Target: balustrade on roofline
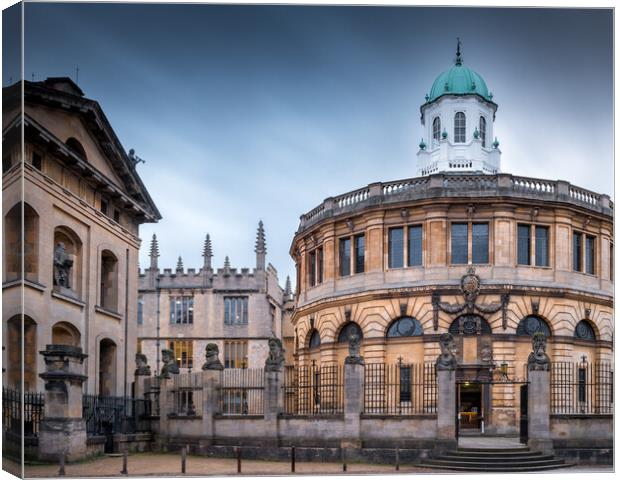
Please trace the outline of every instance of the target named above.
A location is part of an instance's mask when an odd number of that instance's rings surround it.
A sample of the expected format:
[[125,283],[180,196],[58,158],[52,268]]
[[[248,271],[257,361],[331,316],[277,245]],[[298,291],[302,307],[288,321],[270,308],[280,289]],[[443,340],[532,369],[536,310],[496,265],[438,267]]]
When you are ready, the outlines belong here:
[[500,174],[493,175],[481,174],[438,174],[388,182],[379,182],[327,199],[323,203],[301,217],[300,229],[337,214],[355,210],[358,205],[388,203],[427,196],[433,198],[438,187],[450,194],[456,194],[470,190],[496,191],[498,195],[509,196],[512,192],[517,197],[524,195],[535,195],[547,200],[555,200],[593,208],[603,213],[607,210],[613,211],[613,204],[607,195],[600,194],[572,185],[567,182]]

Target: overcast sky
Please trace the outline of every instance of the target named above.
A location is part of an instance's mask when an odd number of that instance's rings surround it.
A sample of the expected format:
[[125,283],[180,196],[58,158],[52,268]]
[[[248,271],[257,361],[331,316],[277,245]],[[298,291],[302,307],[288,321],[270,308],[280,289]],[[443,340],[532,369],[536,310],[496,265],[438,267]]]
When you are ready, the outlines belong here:
[[[452,65],[457,35],[461,37],[464,63],[482,75],[499,106],[494,127],[502,150],[502,171],[514,174],[564,180],[595,191],[613,194],[612,39],[612,10],[359,7],[70,4],[27,3],[25,18],[25,77],[74,76],[79,65],[79,84],[89,98],[98,100],[127,151],[131,147],[147,162],[137,168],[164,218],[159,223],[142,225],[141,268],[147,267],[150,235],[157,233],[160,246],[160,268],[174,267],[180,254],[186,267],[200,268],[203,238],[208,231],[213,239],[214,266],[221,267],[227,254],[233,267],[254,267],[254,240],[259,218],[265,223],[269,261],[278,269],[282,286],[288,273],[294,281],[294,266],[287,252],[301,215],[325,199],[371,183],[416,176],[415,161],[421,134],[419,107],[437,75]],[[3,86],[19,76],[13,56],[4,54]],[[13,33],[5,20],[5,39]]]

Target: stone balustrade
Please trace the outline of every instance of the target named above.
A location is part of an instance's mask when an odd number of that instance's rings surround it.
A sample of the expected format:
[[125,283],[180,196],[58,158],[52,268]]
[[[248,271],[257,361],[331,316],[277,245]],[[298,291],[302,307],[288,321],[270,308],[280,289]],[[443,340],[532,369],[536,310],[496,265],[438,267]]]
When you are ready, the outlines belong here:
[[329,197],[320,205],[300,217],[299,233],[325,219],[358,212],[367,206],[395,203],[411,200],[420,200],[436,198],[479,197],[487,197],[498,196],[519,199],[529,199],[561,202],[587,209],[600,214],[613,216],[613,203],[608,195],[596,193],[573,185],[565,181],[520,177],[507,174],[488,175],[484,174],[473,175],[469,174],[439,174],[382,183],[374,183],[362,188],[334,197]]

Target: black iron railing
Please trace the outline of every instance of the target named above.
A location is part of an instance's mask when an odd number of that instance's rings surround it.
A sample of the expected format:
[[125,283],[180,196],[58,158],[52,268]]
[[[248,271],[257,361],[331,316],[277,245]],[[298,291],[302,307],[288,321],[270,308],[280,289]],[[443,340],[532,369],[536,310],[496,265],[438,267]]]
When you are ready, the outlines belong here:
[[264,415],[263,403],[264,393],[264,374],[263,369],[223,369],[221,375],[220,406],[221,415]]
[[94,395],[83,395],[83,415],[86,425],[87,435],[91,436],[102,435],[109,435],[117,433],[132,433],[150,431],[149,410],[146,400],[141,399],[135,399],[127,397],[100,396]]
[[343,367],[338,365],[320,366],[313,364],[299,367],[289,366],[285,367],[284,378],[284,395],[285,413],[292,415],[321,415],[340,414],[344,412],[344,384]]
[[202,376],[202,372],[189,373],[176,375],[173,376],[173,412],[177,415],[196,415],[202,413],[202,397],[203,391]]
[[364,400],[364,414],[401,415],[436,413],[437,393],[435,367],[432,363],[409,364],[400,362],[395,364],[376,363],[365,365]]
[[613,414],[613,365],[609,362],[583,362],[553,362],[551,366],[551,414]]
[[44,394],[35,392],[26,392],[22,394],[22,391],[3,388],[2,406],[3,432],[10,432],[16,435],[22,436],[22,401],[23,403],[23,433],[25,438],[37,438],[39,433],[41,419],[43,418],[44,406]]

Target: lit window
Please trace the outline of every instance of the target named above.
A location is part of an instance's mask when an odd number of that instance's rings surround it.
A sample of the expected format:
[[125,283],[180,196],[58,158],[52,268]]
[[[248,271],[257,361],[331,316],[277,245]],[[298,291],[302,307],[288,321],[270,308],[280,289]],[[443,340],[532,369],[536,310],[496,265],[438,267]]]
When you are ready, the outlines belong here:
[[466,138],[466,123],[465,114],[462,112],[456,112],[454,119],[454,131],[455,143],[464,143]]
[[177,363],[180,368],[192,368],[193,364],[193,342],[190,340],[175,340],[170,342],[170,348],[174,353],[174,358],[176,359]]
[[193,324],[193,297],[189,296],[174,296],[170,298],[170,324]]
[[248,299],[247,295],[242,297],[224,297],[224,323],[227,325],[231,325],[248,324]]
[[224,368],[248,368],[248,341],[224,341]]

